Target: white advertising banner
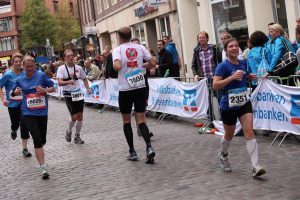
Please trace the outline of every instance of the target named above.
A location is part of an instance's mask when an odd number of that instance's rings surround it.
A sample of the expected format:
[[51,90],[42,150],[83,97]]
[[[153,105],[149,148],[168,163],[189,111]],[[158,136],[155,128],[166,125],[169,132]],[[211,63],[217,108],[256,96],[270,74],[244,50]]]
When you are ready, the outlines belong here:
[[104,81],[102,80],[98,80],[91,82],[92,81],[88,81],[90,89],[91,89],[91,94],[88,94],[84,85],[83,81],[81,81],[81,89],[84,94],[84,101],[90,103],[96,103],[105,104],[106,102],[106,97],[102,95],[105,95]]
[[102,93],[102,95],[105,99],[105,104],[107,104],[111,106],[118,107],[119,107],[118,98],[119,94],[118,85],[118,79],[106,79],[103,81],[104,83],[105,90],[101,91]]
[[148,110],[176,115],[181,117],[190,118],[201,118],[207,116],[208,104],[208,90],[206,82],[206,78],[197,83],[188,83],[180,82],[172,78],[160,78],[158,79],[149,79],[149,84],[150,90],[148,102]]
[[263,80],[252,94],[253,115],[254,119],[254,129],[270,130],[282,132],[288,132],[300,135],[300,88],[287,86],[279,85],[269,80]]

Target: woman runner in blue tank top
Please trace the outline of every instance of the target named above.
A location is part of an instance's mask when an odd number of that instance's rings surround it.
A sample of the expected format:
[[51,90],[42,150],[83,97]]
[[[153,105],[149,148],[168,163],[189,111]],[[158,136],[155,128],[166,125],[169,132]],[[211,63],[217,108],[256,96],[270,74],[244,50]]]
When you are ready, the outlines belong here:
[[251,80],[256,79],[256,75],[252,74],[246,75],[246,61],[238,61],[239,50],[239,46],[237,41],[234,37],[225,42],[224,49],[228,57],[228,59],[219,64],[216,69],[213,84],[213,90],[223,90],[223,93],[220,104],[221,116],[225,132],[225,136],[221,140],[221,151],[218,156],[222,170],[229,173],[231,169],[228,157],[228,150],[230,145],[230,141],[232,140],[236,126],[237,118],[240,120],[244,135],[247,141],[247,150],[251,160],[252,166],[252,176],[257,177],[263,175],[265,171],[262,165],[258,164],[258,152],[257,143],[254,135],[253,126],[253,116],[252,105],[250,101],[250,91],[247,87],[247,77]]

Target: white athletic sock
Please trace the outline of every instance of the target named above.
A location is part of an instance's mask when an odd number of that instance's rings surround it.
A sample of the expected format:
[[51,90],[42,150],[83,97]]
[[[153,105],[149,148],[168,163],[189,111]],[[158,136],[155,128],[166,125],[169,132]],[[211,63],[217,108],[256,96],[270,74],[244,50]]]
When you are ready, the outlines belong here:
[[247,140],[247,143],[246,144],[248,153],[251,160],[252,166],[253,168],[258,162],[258,146],[256,140],[257,139],[253,139],[251,140]]
[[70,120],[69,123],[69,127],[68,131],[71,132],[72,132],[72,128],[73,128],[76,122],[77,121],[74,121]]
[[83,121],[77,121],[76,126],[76,131],[75,135],[80,135],[81,128],[82,128]]
[[230,144],[231,141],[226,140],[224,136],[221,138],[221,150],[223,155],[227,155],[228,153],[228,151]]

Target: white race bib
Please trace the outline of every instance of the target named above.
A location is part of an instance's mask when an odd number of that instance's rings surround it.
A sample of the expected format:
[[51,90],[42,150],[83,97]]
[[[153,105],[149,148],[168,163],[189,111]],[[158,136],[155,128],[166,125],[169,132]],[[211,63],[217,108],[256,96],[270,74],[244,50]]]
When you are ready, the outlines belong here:
[[229,106],[230,108],[235,107],[239,107],[245,105],[250,99],[250,88],[242,87],[244,88],[240,88],[228,90],[228,96]]
[[80,91],[82,90],[79,90],[71,92],[72,101],[79,101],[84,99],[84,96],[82,92]]
[[130,87],[135,88],[139,88],[147,86],[145,84],[144,72],[146,71],[143,69],[137,69],[135,70],[130,72],[125,75],[125,79],[126,78],[128,83]]
[[26,101],[28,110],[29,109],[42,109],[46,107],[46,102],[45,95],[41,94],[33,93],[34,94],[30,94],[26,95]]

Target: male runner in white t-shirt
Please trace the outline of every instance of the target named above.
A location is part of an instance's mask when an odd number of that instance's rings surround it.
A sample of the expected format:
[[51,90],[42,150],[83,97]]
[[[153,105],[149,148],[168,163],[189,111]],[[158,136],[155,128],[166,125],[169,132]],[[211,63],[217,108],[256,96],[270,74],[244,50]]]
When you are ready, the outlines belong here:
[[71,49],[67,49],[64,53],[65,64],[59,67],[57,72],[58,86],[62,86],[65,99],[71,118],[68,129],[66,130],[66,134],[65,138],[67,142],[71,142],[72,129],[76,122],[76,131],[75,135],[74,142],[78,144],[82,144],[85,142],[80,138],[80,133],[82,126],[83,122],[83,118],[84,96],[82,91],[81,91],[79,79],[83,80],[87,93],[91,95],[91,91],[84,71],[81,66],[74,64],[74,54]]
[[[133,143],[133,133],[131,125],[131,115],[132,107],[134,104],[135,112],[135,116],[136,120],[146,144],[146,159],[145,163],[149,164],[154,162],[155,153],[152,148],[150,140],[149,130],[146,124],[145,117],[145,113],[147,98],[146,84],[144,76],[146,72],[146,68],[150,68],[151,75],[155,73],[155,68],[156,64],[155,60],[144,46],[130,42],[131,36],[131,29],[128,27],[123,27],[118,30],[120,45],[113,50],[113,55],[114,69],[118,71],[119,91],[119,107],[122,114],[123,122],[123,128],[127,142],[129,146],[129,160],[136,161],[138,158]],[[147,61],[148,63],[143,65],[143,60]]]

